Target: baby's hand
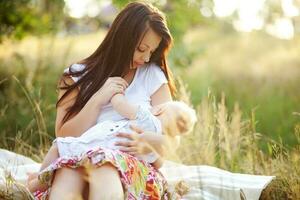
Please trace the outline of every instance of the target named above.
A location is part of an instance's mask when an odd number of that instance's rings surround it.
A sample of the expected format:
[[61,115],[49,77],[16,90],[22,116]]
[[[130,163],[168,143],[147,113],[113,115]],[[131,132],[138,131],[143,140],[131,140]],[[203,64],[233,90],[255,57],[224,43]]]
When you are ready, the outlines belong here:
[[27,182],[34,179],[38,177],[38,173],[37,172],[31,173],[32,172],[27,172],[28,178],[27,177]]

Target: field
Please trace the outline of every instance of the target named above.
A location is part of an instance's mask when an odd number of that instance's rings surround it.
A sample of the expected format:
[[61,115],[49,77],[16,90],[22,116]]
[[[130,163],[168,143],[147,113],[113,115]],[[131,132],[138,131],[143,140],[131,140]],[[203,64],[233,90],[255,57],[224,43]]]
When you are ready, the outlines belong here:
[[[264,193],[264,199],[300,199],[300,86],[300,37],[296,38],[291,41],[279,40],[260,33],[240,33],[211,30],[206,27],[198,27],[187,32],[182,43],[172,50],[169,61],[176,76],[179,80],[179,94],[177,98],[191,103],[197,111],[198,121],[193,133],[182,138],[181,145],[176,151],[170,151],[168,158],[174,160],[188,164],[206,164],[216,166],[230,171],[269,175],[274,175],[278,177],[276,184],[268,191]],[[42,38],[29,37],[19,42],[6,40],[0,46],[0,132],[1,138],[0,147],[24,154],[40,162],[54,136],[55,104],[57,99],[56,86],[57,81],[64,68],[90,54],[98,45],[106,32],[101,31],[96,33],[78,36],[46,36]]]

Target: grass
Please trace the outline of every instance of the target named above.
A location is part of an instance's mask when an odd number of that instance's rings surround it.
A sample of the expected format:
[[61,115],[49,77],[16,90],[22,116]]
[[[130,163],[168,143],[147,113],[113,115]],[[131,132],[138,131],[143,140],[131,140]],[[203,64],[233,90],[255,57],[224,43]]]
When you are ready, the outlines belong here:
[[[187,33],[183,44],[170,55],[170,63],[177,67],[172,69],[182,80],[179,98],[194,105],[197,111],[198,122],[193,133],[182,138],[181,145],[176,151],[167,155],[170,159],[187,164],[203,164],[212,165],[229,171],[255,174],[274,175],[278,178],[263,192],[262,199],[300,199],[300,114],[299,72],[297,67],[300,62],[296,52],[299,52],[299,38],[292,41],[279,41],[257,33],[251,34],[223,34],[222,31],[196,29]],[[82,36],[72,36],[65,38],[48,37],[44,38],[29,38],[19,43],[5,41],[0,47],[0,134],[3,139],[0,142],[0,147],[28,156],[40,162],[54,137],[55,105],[57,94],[55,90],[57,81],[63,69],[73,62],[81,59],[93,51],[103,36],[103,32],[93,34]],[[0,192],[0,199],[9,199],[13,189]],[[7,177],[8,183],[14,183],[13,179]],[[268,50],[272,43],[272,51]]]
[[252,110],[254,109],[258,124],[256,125],[257,131],[264,136],[277,140],[282,139],[283,143],[289,146],[294,146],[296,142],[295,136],[292,134],[295,123],[299,122],[299,118],[292,113],[300,111],[300,107],[299,103],[300,97],[299,89],[300,81],[300,69],[299,67],[300,59],[298,55],[300,40],[299,36],[290,41],[279,40],[260,33],[227,33],[221,30],[211,30],[204,27],[200,27],[188,32],[184,40],[186,48],[180,51],[190,51],[192,56],[189,62],[183,63],[184,67],[179,68],[176,71],[188,85],[188,89],[192,92],[191,100],[195,106],[206,96],[207,87],[220,99],[222,93],[226,93],[226,105],[229,110],[233,110],[237,101],[247,117],[251,117]]
[[28,192],[28,191],[24,185],[20,184],[16,181],[14,179],[10,174],[9,171],[5,177],[6,183],[5,187],[1,187],[0,190],[0,199],[7,200],[13,200],[17,199],[21,200],[34,200],[34,198],[31,193]]
[[[201,164],[216,166],[233,172],[276,176],[276,179],[264,190],[260,199],[291,199],[295,200],[300,198],[300,132],[300,123],[295,124],[294,129],[294,135],[297,141],[295,146],[291,148],[286,146],[282,142],[278,142],[269,138],[262,137],[262,135],[257,132],[256,127],[257,122],[254,111],[250,118],[245,118],[237,103],[231,113],[227,108],[224,94],[219,102],[210,91],[197,107],[198,122],[193,132],[189,135],[182,138],[181,145],[178,150],[170,155],[170,159],[187,164],[192,164],[196,165]],[[268,148],[268,152],[264,152],[260,146],[260,143],[265,143]],[[188,100],[185,92],[183,99]]]

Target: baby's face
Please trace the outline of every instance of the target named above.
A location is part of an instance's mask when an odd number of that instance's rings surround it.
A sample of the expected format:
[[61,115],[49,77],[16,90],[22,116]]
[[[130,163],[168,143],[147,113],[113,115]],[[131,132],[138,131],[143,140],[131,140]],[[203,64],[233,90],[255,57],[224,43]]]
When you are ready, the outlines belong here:
[[185,104],[178,102],[168,102],[166,103],[160,104],[156,106],[153,106],[151,110],[152,114],[158,118],[161,122],[163,131],[163,133],[174,136],[187,133],[192,129],[196,121],[196,116],[193,109],[191,109]]
[[169,129],[171,128],[169,127],[176,126],[176,116],[175,112],[176,110],[176,106],[174,106],[171,104],[167,103],[163,103],[152,107],[151,109],[151,113],[158,118],[161,122],[163,129]]

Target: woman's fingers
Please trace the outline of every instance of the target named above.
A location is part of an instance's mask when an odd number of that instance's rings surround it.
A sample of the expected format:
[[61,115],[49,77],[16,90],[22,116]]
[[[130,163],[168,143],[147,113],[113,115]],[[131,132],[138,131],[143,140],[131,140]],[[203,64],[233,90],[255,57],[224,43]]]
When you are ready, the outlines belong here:
[[124,91],[127,87],[128,86],[122,83],[116,82],[112,82],[110,86],[114,86],[121,87]]
[[115,94],[119,93],[123,94],[124,92],[124,91],[123,87],[119,86],[112,86],[111,90],[112,88],[112,93]]
[[96,93],[94,97],[102,102],[101,103],[101,104],[106,105],[111,100],[112,96],[113,96],[118,93],[123,94],[124,94],[125,90],[128,86],[128,84],[123,78],[119,77],[111,77],[107,79],[104,84]]
[[144,131],[140,128],[135,125],[131,124],[130,127],[132,130],[139,134],[142,134]]
[[115,91],[115,93],[120,93],[120,90],[122,94],[123,93],[127,87],[127,83],[125,84],[124,82],[116,81],[111,81],[108,86],[109,87]]
[[134,140],[135,139],[135,135],[131,133],[127,133],[119,132],[121,133],[117,133],[116,136],[118,137],[130,139],[130,140]]
[[123,78],[119,77],[111,77],[107,79],[104,85],[105,85],[105,87],[111,88],[116,86],[120,86],[119,87],[121,86],[123,89],[124,91],[128,86],[128,84]]
[[117,146],[130,147],[136,147],[137,146],[137,142],[133,140],[129,140],[131,141],[118,141],[114,144]]
[[137,148],[135,147],[120,147],[119,150],[123,152],[125,152],[131,154],[135,154],[136,156],[137,152]]
[[128,86],[128,85],[127,81],[120,77],[111,77],[107,80],[109,80],[109,82],[114,83],[120,85],[121,85],[125,88],[129,87]]

